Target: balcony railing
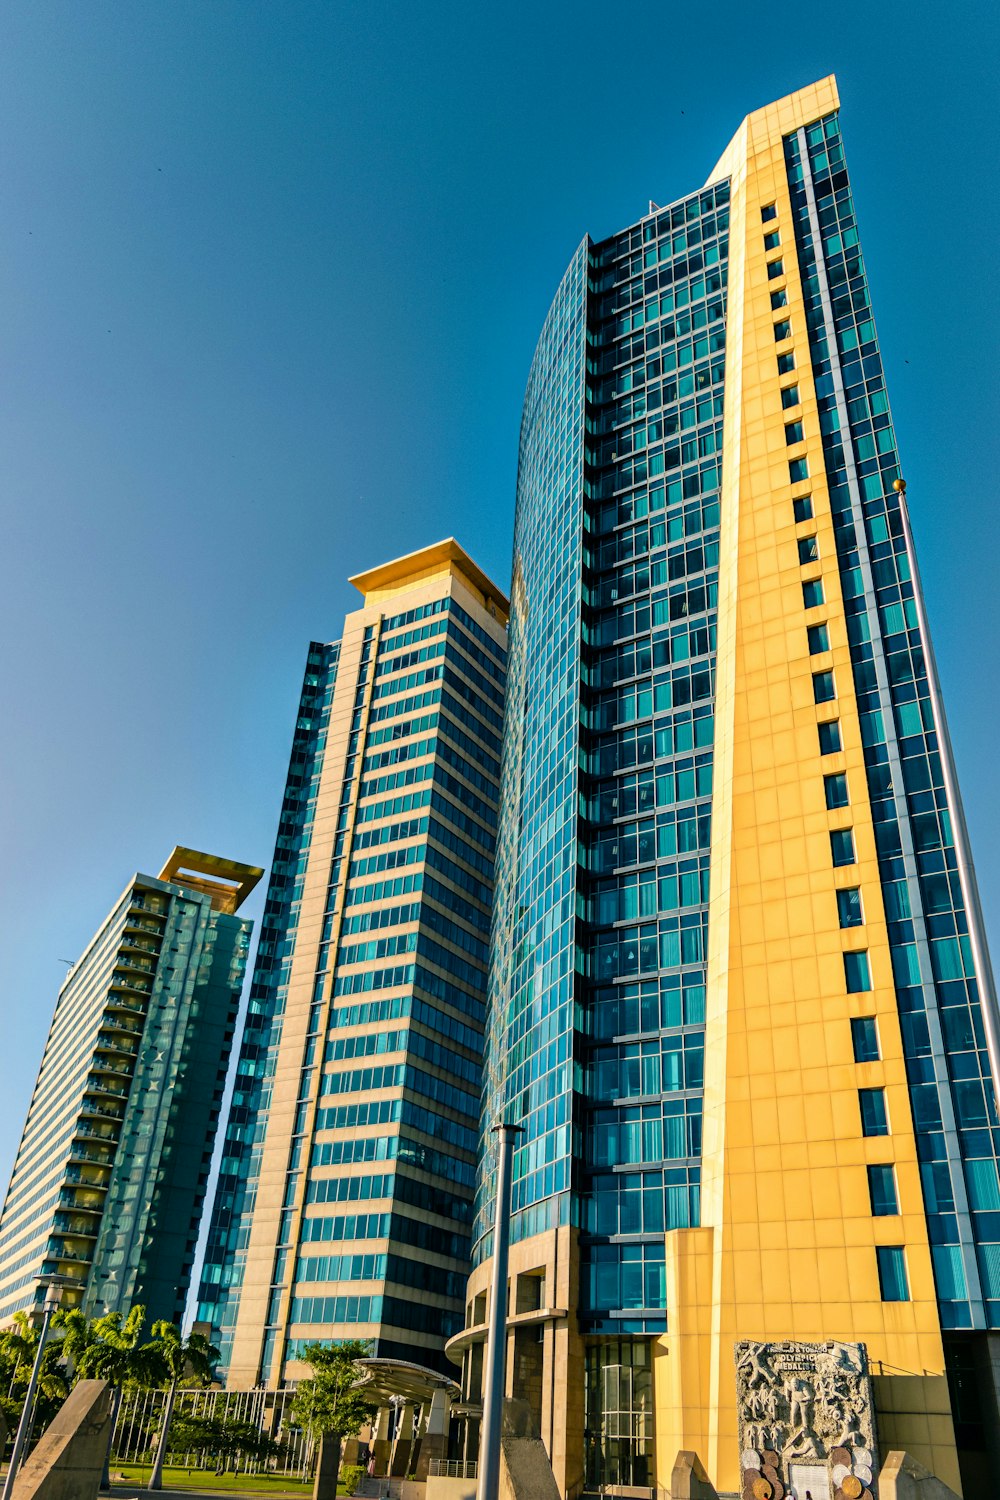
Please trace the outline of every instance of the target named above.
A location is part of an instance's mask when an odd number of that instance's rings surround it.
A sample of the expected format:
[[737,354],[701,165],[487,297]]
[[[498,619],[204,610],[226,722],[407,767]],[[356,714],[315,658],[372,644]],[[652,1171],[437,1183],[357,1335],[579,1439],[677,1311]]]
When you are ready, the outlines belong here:
[[435,1477],[441,1477],[473,1480],[478,1478],[478,1463],[474,1461],[430,1459],[429,1475]]

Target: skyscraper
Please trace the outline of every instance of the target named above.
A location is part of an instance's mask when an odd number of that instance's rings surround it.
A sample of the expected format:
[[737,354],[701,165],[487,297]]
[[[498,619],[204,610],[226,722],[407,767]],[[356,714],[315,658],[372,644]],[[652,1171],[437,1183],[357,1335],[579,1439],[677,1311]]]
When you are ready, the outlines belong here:
[[[531,1405],[563,1494],[610,1484],[666,1486],[677,1450],[695,1449],[719,1489],[780,1496],[823,1400],[844,1428],[820,1455],[827,1483],[866,1493],[873,1461],[857,1415],[831,1394],[866,1345],[883,1448],[904,1447],[957,1487],[956,1431],[968,1480],[996,1423],[991,1356],[1000,1322],[1000,1182],[997,1171],[996,1000],[909,538],[898,457],[841,138],[835,82],[829,78],[748,116],[704,186],[600,243],[583,238],[541,330],[523,407],[515,532],[508,688],[486,1048],[484,1125],[505,1117],[525,1129],[514,1155],[508,1391]],[[494,1161],[484,1145],[465,1331],[451,1346],[476,1401],[492,1243]],[[828,1344],[841,1364],[828,1389],[795,1373],[795,1346]],[[751,1394],[738,1410],[737,1343]]]
[[136,874],[69,973],[60,991],[0,1221],[0,1319],[36,1302],[35,1277],[56,1274],[68,1279],[63,1305],[81,1305],[88,1315],[146,1304],[148,1318],[180,1322],[184,1308],[253,924],[237,913],[263,872],[258,868],[177,846],[157,878]]
[[461,1328],[473,1195],[506,653],[507,599],[451,539],[355,577],[364,605],[347,617],[340,642],[310,650],[203,1275],[199,1316],[213,1323],[231,1386],[275,1385],[305,1372],[295,1358],[304,1341],[347,1337],[371,1339],[374,1354],[448,1369],[443,1338]]

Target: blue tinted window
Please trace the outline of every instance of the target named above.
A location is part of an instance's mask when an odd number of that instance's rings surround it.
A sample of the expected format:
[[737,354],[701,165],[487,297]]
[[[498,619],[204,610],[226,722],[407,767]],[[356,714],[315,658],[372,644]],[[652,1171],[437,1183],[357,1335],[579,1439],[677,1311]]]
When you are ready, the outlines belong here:
[[872,988],[868,955],[866,951],[843,953],[846,984],[848,993],[860,993],[868,991]]
[[798,556],[800,564],[804,565],[819,559],[818,538],[814,535],[804,538],[800,538],[798,542]]
[[789,462],[789,475],[791,484],[801,482],[809,478],[809,470],[807,458],[798,458]]
[[804,428],[801,420],[796,420],[785,424],[785,435],[786,443],[789,445],[804,441]]
[[831,830],[831,849],[834,867],[838,867],[850,865],[856,863],[853,833],[851,829]]
[[813,608],[825,602],[822,580],[809,580],[802,583],[804,608]]
[[780,237],[779,232],[775,231],[769,233],[764,236],[764,244],[765,252],[779,248],[780,244]]
[[838,752],[842,749],[842,741],[839,720],[824,721],[818,725],[818,734],[821,755],[825,755]]
[[880,1055],[876,1020],[872,1017],[852,1018],[851,1028],[854,1059],[856,1063],[867,1063],[879,1060]]
[[876,1250],[882,1300],[888,1302],[900,1302],[909,1300],[909,1295],[904,1248],[899,1246],[878,1246]]
[[777,366],[779,375],[791,373],[795,368],[795,358],[793,353],[789,352],[777,355]]
[[776,342],[781,342],[791,336],[791,324],[789,320],[779,320],[774,325],[774,337]]
[[862,1125],[862,1134],[867,1137],[874,1137],[888,1135],[889,1129],[884,1089],[880,1088],[859,1089],[859,1101]]
[[768,279],[775,279],[784,274],[784,268],[782,259],[777,259],[768,264]]
[[841,773],[824,776],[824,784],[826,804],[828,810],[847,806],[849,802],[848,788],[846,775]]
[[762,222],[769,222],[777,218],[777,209],[775,204],[761,206],[761,216]]
[[793,509],[794,519],[796,523],[803,522],[813,517],[813,506],[811,496],[803,496],[793,500]]
[[[813,682],[814,700],[817,704],[832,701],[836,698],[835,678],[832,670],[813,674]],[[843,802],[828,802],[827,806],[835,806],[846,805],[846,795]],[[810,634],[810,650],[813,650],[812,639]],[[817,649],[828,649],[828,640],[827,645]]]
[[837,899],[839,920],[841,928],[847,928],[861,926],[864,920],[863,915],[860,889],[855,888],[837,890]]
[[[872,1213],[875,1217],[891,1216],[898,1215],[899,1209],[892,1165],[869,1165],[868,1170],[869,1187]],[[907,1300],[903,1297],[883,1300]]]
[[[810,654],[817,654],[828,651],[830,647],[828,629],[825,623],[807,627],[807,634]],[[828,676],[832,679],[832,674],[822,674]]]

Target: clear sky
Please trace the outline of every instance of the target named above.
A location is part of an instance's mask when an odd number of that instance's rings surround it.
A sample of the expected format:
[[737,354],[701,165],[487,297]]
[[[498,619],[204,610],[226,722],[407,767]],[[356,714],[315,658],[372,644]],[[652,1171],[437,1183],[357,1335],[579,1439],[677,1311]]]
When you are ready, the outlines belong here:
[[997,383],[996,5],[886,1],[815,6],[545,3],[253,0],[7,0],[0,22],[0,691],[0,1004],[4,1046],[0,1109],[0,1192],[6,1181],[60,980],[135,869],[154,873],[176,841],[264,865],[270,860],[306,643],[335,636],[354,596],[346,575],[453,532],[502,586],[508,583],[519,408],[535,338],[565,265],[585,230],[602,237],[702,183],[745,112],[831,71],[838,73],[849,160],[936,643],[994,948],[1000,949],[1000,815],[994,790],[998,738]]

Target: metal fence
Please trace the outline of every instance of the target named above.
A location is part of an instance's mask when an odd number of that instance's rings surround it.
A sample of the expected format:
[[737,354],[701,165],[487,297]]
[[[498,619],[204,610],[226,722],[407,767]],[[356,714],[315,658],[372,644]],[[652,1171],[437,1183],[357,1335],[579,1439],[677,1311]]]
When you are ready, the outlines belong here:
[[429,1476],[464,1479],[478,1479],[478,1461],[472,1461],[431,1459],[429,1466]]
[[[177,1395],[172,1425],[186,1418],[245,1422],[280,1445],[278,1455],[264,1460],[243,1455],[215,1456],[210,1449],[182,1453],[171,1449],[170,1464],[186,1468],[215,1468],[251,1474],[268,1473],[306,1479],[311,1469],[314,1445],[300,1430],[291,1426],[290,1410],[295,1390],[284,1389],[275,1391],[180,1390]],[[152,1464],[168,1392],[164,1390],[133,1390],[123,1393],[111,1445],[111,1467]]]

